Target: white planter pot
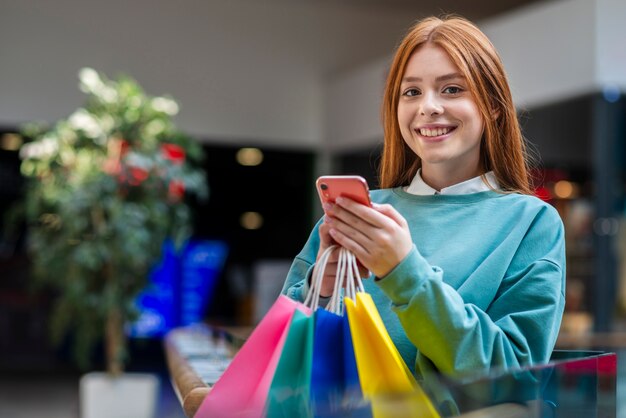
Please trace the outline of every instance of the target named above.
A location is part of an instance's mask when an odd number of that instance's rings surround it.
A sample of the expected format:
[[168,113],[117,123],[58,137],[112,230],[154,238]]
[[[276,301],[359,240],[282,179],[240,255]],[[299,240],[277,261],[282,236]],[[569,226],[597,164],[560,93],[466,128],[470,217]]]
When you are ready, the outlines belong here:
[[152,374],[140,373],[125,373],[118,377],[113,377],[106,373],[100,372],[92,372],[82,376],[79,383],[80,413],[80,418],[153,418],[155,414],[159,388],[159,378]]

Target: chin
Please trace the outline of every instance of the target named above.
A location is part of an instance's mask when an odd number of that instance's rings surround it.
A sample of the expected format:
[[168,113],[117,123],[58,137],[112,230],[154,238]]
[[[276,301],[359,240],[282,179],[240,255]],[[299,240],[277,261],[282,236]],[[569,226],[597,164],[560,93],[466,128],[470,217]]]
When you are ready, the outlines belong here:
[[426,164],[429,165],[433,165],[445,163],[451,160],[453,158],[448,156],[442,155],[427,155],[429,156],[421,157],[422,165]]

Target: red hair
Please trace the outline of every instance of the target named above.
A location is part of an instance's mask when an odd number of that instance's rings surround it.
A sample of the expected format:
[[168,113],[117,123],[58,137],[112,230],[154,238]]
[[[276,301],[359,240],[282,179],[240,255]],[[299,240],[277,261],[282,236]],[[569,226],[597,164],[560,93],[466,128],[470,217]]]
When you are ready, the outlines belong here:
[[397,116],[401,82],[408,60],[417,49],[426,44],[435,45],[444,49],[466,80],[470,91],[485,122],[483,137],[481,145],[481,164],[485,172],[493,170],[500,186],[506,192],[532,193],[528,172],[528,156],[502,62],[491,42],[474,24],[460,17],[430,17],[416,23],[409,31],[396,50],[387,79],[383,98],[382,113],[384,133],[384,145],[380,170],[380,187],[385,188],[408,185],[421,165],[421,160],[406,144],[401,134]]

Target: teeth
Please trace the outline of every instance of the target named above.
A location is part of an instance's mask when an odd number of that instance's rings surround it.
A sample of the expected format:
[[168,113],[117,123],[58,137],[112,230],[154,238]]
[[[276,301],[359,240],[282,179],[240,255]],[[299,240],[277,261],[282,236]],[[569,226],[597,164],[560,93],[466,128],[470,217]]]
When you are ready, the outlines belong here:
[[427,137],[432,137],[444,135],[450,132],[452,128],[444,128],[428,129],[423,128],[419,129],[420,134]]

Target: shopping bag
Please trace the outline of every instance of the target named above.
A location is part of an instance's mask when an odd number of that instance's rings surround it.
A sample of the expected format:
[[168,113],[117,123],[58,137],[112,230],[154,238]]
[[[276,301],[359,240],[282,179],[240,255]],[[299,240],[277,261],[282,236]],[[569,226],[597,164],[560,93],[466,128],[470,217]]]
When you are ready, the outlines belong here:
[[204,399],[195,416],[199,418],[231,417],[252,418],[259,418],[263,416],[268,392],[285,343],[291,320],[297,308],[302,305],[281,294],[235,356],[229,366]]
[[344,362],[345,392],[344,396],[351,399],[358,399],[363,396],[360,384],[352,337],[351,334],[348,315],[344,313],[342,324],[343,326],[343,350]]
[[347,296],[344,300],[348,316],[359,377],[363,394],[371,403],[374,417],[379,418],[406,416],[414,416],[428,418],[440,418],[439,414],[434,407],[431,401],[418,384],[403,360],[388,333],[373,301],[369,294],[359,291],[354,295],[354,299]]
[[279,362],[270,387],[267,402],[266,416],[274,418],[281,417],[289,418],[296,417],[311,417],[311,411],[309,397],[311,378],[313,343],[314,318],[310,309],[305,310],[296,310],[293,316]]
[[[313,371],[328,370],[327,365],[317,363],[313,368],[313,358],[315,350],[319,348],[317,337],[322,335],[315,336],[315,325],[320,323],[317,319],[319,314],[323,314],[327,311],[318,308],[319,304],[322,280],[326,264],[335,247],[325,250],[318,261],[318,265],[312,278],[310,288],[303,303],[302,312],[296,311],[292,319],[285,344],[269,390],[266,413],[268,417],[307,417],[312,416],[311,392]],[[336,312],[338,298],[334,298],[328,307],[333,306]],[[334,295],[340,290],[336,282]],[[315,310],[315,315],[311,314]],[[342,317],[337,317],[340,321]]]
[[[362,397],[361,393],[349,326],[341,303],[342,293],[341,289],[349,274],[346,254],[346,250],[335,247],[329,251],[339,251],[339,261],[333,294],[325,309],[318,308],[315,312],[315,321],[313,363],[311,379],[311,406],[316,417],[323,417],[346,416],[351,409],[351,401],[359,401]],[[317,271],[321,277],[313,278],[313,284],[323,276],[325,267],[319,260]]]
[[[352,411],[362,405],[362,396],[347,316],[338,315],[323,309],[318,309],[315,313],[315,320],[314,343],[311,382],[311,406],[314,417],[345,417]],[[359,416],[368,416],[368,414],[359,414]]]

